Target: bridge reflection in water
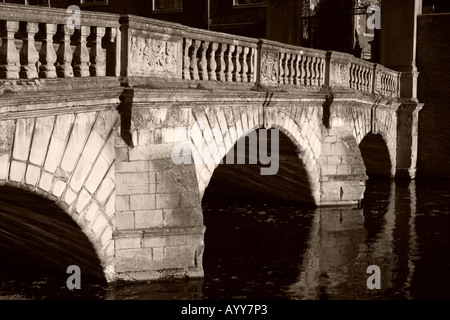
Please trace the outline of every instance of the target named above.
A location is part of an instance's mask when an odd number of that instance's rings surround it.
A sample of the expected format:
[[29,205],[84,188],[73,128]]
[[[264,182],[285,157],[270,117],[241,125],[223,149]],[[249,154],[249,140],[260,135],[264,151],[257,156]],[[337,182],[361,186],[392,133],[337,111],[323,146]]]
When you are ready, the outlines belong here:
[[[20,276],[18,268],[8,274],[2,272],[0,296],[35,298],[168,299],[225,299],[230,298],[253,299],[407,299],[450,298],[446,289],[450,279],[447,273],[450,263],[449,240],[446,236],[446,227],[450,221],[450,210],[445,204],[450,196],[450,188],[447,184],[434,181],[392,182],[388,180],[369,180],[362,208],[299,209],[295,204],[260,202],[225,203],[217,200],[206,199],[204,206],[206,231],[204,260],[205,280],[165,283],[124,283],[107,286],[83,276],[82,290],[71,294],[65,287],[65,271],[61,264],[69,262],[61,254],[61,250],[67,249],[67,239],[74,237],[77,246],[70,249],[72,253],[94,256],[88,242],[83,250],[80,246],[79,232],[73,227],[60,233],[59,225],[53,225],[51,231],[61,239],[60,248],[55,241],[50,248],[47,243],[38,243],[36,236],[34,254],[40,250],[48,256],[53,263],[52,273],[26,272],[36,267],[30,264],[22,268],[24,274]],[[36,224],[36,213],[21,214],[20,220],[34,225],[26,231],[40,235],[52,219],[52,213],[46,212],[39,217],[40,224]],[[368,290],[365,282],[370,275],[365,272],[369,265],[378,265],[381,270],[381,290]],[[14,214],[11,203],[15,200],[27,201],[23,196],[18,200],[11,194],[0,203],[1,214]],[[8,269],[10,254],[2,257],[2,269]],[[2,222],[2,236],[12,231],[10,227]]]

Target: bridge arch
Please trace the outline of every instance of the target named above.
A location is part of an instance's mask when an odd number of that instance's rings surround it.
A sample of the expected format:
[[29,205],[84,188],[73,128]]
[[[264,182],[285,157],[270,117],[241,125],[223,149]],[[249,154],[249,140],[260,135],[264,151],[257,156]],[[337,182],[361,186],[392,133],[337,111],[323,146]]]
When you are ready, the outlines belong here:
[[[191,143],[199,186],[200,196],[203,196],[216,168],[218,167],[222,160],[240,139],[259,129],[277,129],[289,138],[297,148],[299,157],[305,167],[314,203],[318,204],[320,200],[320,168],[318,160],[320,151],[320,144],[319,133],[314,134],[318,127],[310,121],[302,121],[300,126],[298,119],[291,117],[295,112],[294,108],[268,108],[264,110],[261,106],[244,106],[246,107],[212,108],[203,108],[194,110],[194,116],[196,123],[191,129]],[[303,112],[298,112],[300,118]]]
[[[364,155],[367,157],[368,152],[374,152],[369,150],[374,148],[384,152],[386,148],[388,154],[389,168],[388,174],[385,167],[381,175],[394,177],[396,168],[397,142],[397,117],[396,108],[380,107],[375,107],[371,109],[364,109],[362,108],[353,110],[353,121],[352,125],[353,129],[353,133],[359,146],[364,149]],[[375,145],[369,145],[375,143]]]
[[81,113],[62,114],[40,117],[0,121],[0,164],[0,184],[26,190],[51,200],[73,219],[92,244],[102,265],[105,278],[109,281],[114,277],[114,247],[113,234],[115,222],[114,215],[115,210],[114,157],[115,124],[117,120],[117,113],[114,109]]
[[[1,250],[9,255],[3,260],[6,264],[11,261],[14,266],[26,271],[34,267],[47,269],[64,278],[67,267],[74,264],[80,267],[84,276],[104,281],[105,277],[103,269],[101,250],[98,244],[92,237],[88,225],[81,223],[66,210],[67,205],[39,189],[35,190],[28,185],[23,186],[9,182],[0,187],[0,231],[2,246]],[[5,265],[6,268],[12,268]]]

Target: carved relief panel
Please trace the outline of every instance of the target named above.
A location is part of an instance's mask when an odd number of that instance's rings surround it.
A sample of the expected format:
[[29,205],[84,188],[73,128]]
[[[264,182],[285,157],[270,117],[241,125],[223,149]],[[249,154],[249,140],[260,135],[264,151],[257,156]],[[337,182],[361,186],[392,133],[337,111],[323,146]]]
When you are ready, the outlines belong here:
[[130,52],[129,67],[130,75],[135,76],[147,76],[171,78],[175,78],[179,75],[181,67],[180,49],[179,42],[175,42],[168,40],[151,38],[144,35],[132,35],[130,39]]
[[261,81],[264,83],[277,83],[278,81],[278,53],[276,52],[264,52],[262,53],[261,64]]
[[348,84],[350,79],[349,76],[349,70],[348,65],[340,64],[335,64],[335,76],[334,74],[335,82],[336,84],[344,86]]

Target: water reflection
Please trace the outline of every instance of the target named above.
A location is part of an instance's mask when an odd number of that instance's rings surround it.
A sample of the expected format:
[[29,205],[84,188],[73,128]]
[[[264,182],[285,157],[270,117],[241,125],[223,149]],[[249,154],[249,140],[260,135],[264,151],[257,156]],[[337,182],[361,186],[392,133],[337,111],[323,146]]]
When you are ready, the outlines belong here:
[[[27,274],[3,274],[0,278],[0,295],[12,296],[18,293],[28,298],[47,299],[65,298],[108,299],[319,299],[450,299],[447,289],[450,282],[450,241],[447,229],[450,222],[450,186],[447,182],[425,181],[409,182],[405,181],[369,180],[365,196],[360,208],[302,208],[294,203],[264,201],[232,203],[215,200],[204,204],[204,218],[206,227],[204,261],[205,279],[196,281],[178,281],[167,283],[126,283],[104,286],[84,281],[82,291],[70,295],[65,288],[65,279],[38,278],[29,279]],[[369,275],[366,271],[369,265],[378,265],[381,270],[381,290],[369,290],[365,284]]]

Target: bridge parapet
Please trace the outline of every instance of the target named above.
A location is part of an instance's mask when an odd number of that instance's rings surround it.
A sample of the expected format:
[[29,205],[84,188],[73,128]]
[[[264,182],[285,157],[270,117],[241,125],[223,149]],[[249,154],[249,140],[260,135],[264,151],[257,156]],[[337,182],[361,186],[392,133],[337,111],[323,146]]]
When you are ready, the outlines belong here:
[[119,16],[111,14],[88,12],[84,12],[80,16],[79,27],[69,23],[73,12],[65,10],[32,6],[1,4],[0,17],[0,35],[1,39],[0,56],[0,79],[68,78],[81,77],[118,76],[120,65],[118,61],[120,50]]
[[80,29],[70,27],[71,12],[59,9],[6,4],[0,4],[0,35],[1,39],[0,56],[0,79],[19,79],[121,76],[122,81],[130,85],[148,83],[159,79],[167,85],[171,82],[185,85],[194,81],[220,83],[261,84],[268,87],[289,85],[299,87],[319,87],[326,85],[340,89],[346,89],[393,98],[399,98],[400,73],[343,53],[304,48],[261,39],[254,39],[188,27],[178,24],[130,15],[122,16],[95,12],[83,11],[80,17]]

